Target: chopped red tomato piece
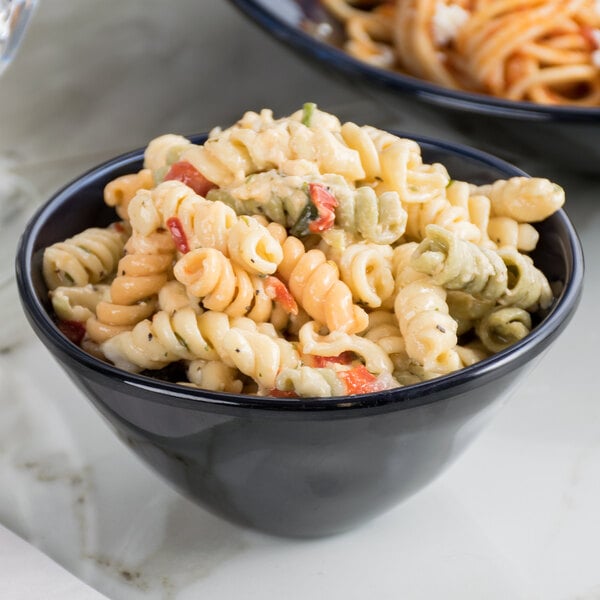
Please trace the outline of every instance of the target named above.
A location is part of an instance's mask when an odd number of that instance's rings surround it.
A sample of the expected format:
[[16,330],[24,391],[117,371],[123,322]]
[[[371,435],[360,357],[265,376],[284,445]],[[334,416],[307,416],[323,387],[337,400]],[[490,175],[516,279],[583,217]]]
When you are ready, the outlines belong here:
[[309,230],[313,233],[317,233],[325,231],[329,229],[333,226],[335,219],[335,213],[334,209],[338,206],[338,202],[334,195],[322,184],[314,183],[309,183],[309,190],[310,196],[312,203],[316,206],[318,213],[318,217],[309,224]]
[[182,225],[180,221],[177,217],[170,217],[166,222],[167,227],[169,230],[172,238],[179,252],[184,254],[190,251],[186,235]]
[[176,180],[180,181],[189,187],[201,196],[205,196],[209,190],[218,187],[210,181],[190,163],[186,161],[180,161],[172,164],[164,179],[165,181],[170,180]]
[[600,48],[593,29],[589,26],[585,25],[580,27],[580,32],[582,36],[592,50]]
[[269,391],[268,395],[271,396],[281,398],[299,398],[298,394],[292,391],[287,391],[281,390],[274,388]]
[[297,315],[298,313],[298,305],[287,287],[281,280],[274,276],[269,276],[265,278],[264,287],[267,296],[282,306],[282,307],[287,313]]
[[350,351],[346,351],[338,356],[332,356],[330,357],[314,355],[313,358],[313,366],[317,368],[323,368],[328,366],[328,364],[334,363],[336,364],[349,365],[355,357],[354,353]]
[[59,320],[57,324],[59,329],[70,341],[79,346],[81,343],[86,333],[86,329],[84,323],[76,321],[70,320]]
[[347,371],[342,371],[338,373],[339,376],[343,381],[345,383],[347,394],[362,394],[382,390],[383,386],[373,374],[368,371],[364,365],[359,365]]

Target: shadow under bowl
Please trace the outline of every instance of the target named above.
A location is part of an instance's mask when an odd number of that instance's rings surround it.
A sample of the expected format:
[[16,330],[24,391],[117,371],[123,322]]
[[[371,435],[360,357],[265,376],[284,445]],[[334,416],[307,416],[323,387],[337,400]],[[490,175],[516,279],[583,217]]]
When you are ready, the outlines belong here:
[[[120,438],[138,455],[184,495],[232,522],[281,536],[318,537],[346,531],[390,509],[434,480],[469,445],[544,351],[553,343],[576,309],[582,288],[583,256],[576,234],[563,210],[539,225],[540,241],[534,256],[536,263],[560,290],[550,312],[529,336],[508,349],[466,369],[427,382],[373,394],[323,399],[278,399],[229,394],[192,389],[169,382],[124,372],[87,354],[63,336],[54,323],[41,270],[43,248],[91,226],[101,226],[115,220],[114,212],[103,204],[102,189],[113,178],[142,168],[142,150],[114,159],[81,176],[51,198],[32,219],[22,237],[17,258],[17,279],[22,305],[33,330],[70,377],[106,419]],[[443,162],[453,178],[480,183],[522,174],[518,169],[493,157],[465,147],[415,138],[421,145],[425,162]]]

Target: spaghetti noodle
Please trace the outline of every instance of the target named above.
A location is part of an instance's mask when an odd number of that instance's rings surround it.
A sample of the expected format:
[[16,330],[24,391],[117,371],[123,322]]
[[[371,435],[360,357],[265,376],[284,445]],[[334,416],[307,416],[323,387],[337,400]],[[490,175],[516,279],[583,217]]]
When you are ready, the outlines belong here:
[[323,4],[345,25],[347,35],[346,50],[355,57],[379,67],[397,69],[448,88],[483,93],[512,100],[554,105],[600,106],[600,2],[593,0],[386,0],[368,3],[355,0],[323,0]]

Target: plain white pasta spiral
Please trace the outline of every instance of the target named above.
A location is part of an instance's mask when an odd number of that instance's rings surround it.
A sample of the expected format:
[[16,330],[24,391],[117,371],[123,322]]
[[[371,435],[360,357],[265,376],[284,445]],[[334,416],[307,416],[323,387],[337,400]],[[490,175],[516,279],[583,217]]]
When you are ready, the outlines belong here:
[[227,241],[230,228],[237,222],[238,218],[233,209],[219,202],[211,202],[201,197],[185,184],[175,180],[169,180],[161,183],[152,190],[140,190],[129,204],[129,215],[132,228],[139,233],[147,235],[156,230],[168,227],[171,219],[176,219],[184,234],[187,247],[191,249],[198,247],[213,247],[227,253]]
[[275,387],[277,374],[284,368],[295,369],[300,365],[300,359],[292,344],[283,338],[276,337],[257,331],[253,331],[232,327],[225,335],[223,342],[223,347],[227,357],[241,372],[251,377],[263,388],[268,390]]
[[121,224],[117,223],[105,228],[89,228],[64,241],[53,244],[45,249],[43,257],[43,274],[47,287],[51,290],[60,286],[83,286],[89,283],[98,283],[113,274],[123,253],[124,246],[128,236],[126,231]]
[[165,134],[151,140],[147,146],[144,153],[144,167],[154,172],[159,172],[169,165],[177,161],[183,151],[192,145],[188,139],[180,135],[172,134]]
[[391,270],[391,262],[392,248],[388,245],[357,243],[348,246],[337,256],[331,256],[338,265],[340,270],[341,280],[346,283],[352,292],[354,301],[359,302],[371,308],[377,308],[394,293],[394,280]]
[[345,352],[354,352],[362,359],[368,371],[373,374],[391,373],[393,369],[392,361],[382,347],[375,342],[359,335],[345,333],[341,331],[333,331],[326,335],[320,335],[318,323],[311,321],[302,326],[299,333],[299,341],[301,350],[305,354],[327,357],[336,357]]
[[243,389],[243,383],[239,378],[239,371],[234,367],[227,365],[220,360],[215,360],[209,361],[201,359],[197,359],[189,362],[186,371],[189,382],[200,388],[215,391],[234,393],[240,393]]
[[468,212],[461,206],[452,205],[445,196],[439,195],[426,202],[420,203],[404,204],[408,214],[406,229],[407,236],[412,240],[419,241],[426,236],[426,229],[428,225],[435,224],[454,233],[460,238],[475,242],[481,239],[481,233],[478,227],[470,221]]
[[156,312],[152,319],[140,322],[130,331],[119,334],[102,344],[101,349],[106,358],[122,369],[134,372],[146,369],[160,369],[173,362],[180,360],[190,360],[221,361],[227,366],[236,368],[253,379],[262,387],[273,389],[277,373],[284,367],[294,368],[299,365],[299,357],[294,345],[282,338],[278,338],[270,329],[258,330],[256,325],[251,319],[241,318],[231,320],[223,313],[208,311],[199,315],[190,308],[184,308],[171,315],[163,311]]
[[[222,340],[231,326],[229,317],[223,313],[209,311],[199,314],[192,307],[187,307],[170,314],[165,311],[159,311],[154,314],[151,320],[147,319],[139,323],[130,331],[120,333],[101,344],[101,349],[105,356],[118,367],[128,371],[135,372],[146,369],[160,369],[173,362],[180,360],[192,360],[200,358],[206,360],[218,360],[226,355],[222,346]],[[236,325],[256,329],[256,324],[249,319],[238,319]],[[226,362],[233,367],[231,360]]]
[[235,264],[218,250],[211,248],[199,248],[189,252],[181,257],[174,266],[174,274],[177,281],[184,286],[188,297],[200,299],[203,306],[207,309],[224,312],[233,317],[246,316],[257,322],[263,322],[269,319],[273,310],[273,301],[265,288],[266,279],[257,275],[248,273],[240,266]]
[[352,181],[364,179],[364,172],[357,152],[346,146],[330,120],[320,116],[320,111],[315,111],[309,127],[294,117],[273,120],[272,111],[264,109],[259,113],[247,112],[239,122],[224,130],[215,130],[203,145],[191,147],[181,155],[181,159],[189,162],[208,179],[220,187],[240,183],[250,174],[271,169],[291,172],[298,161],[314,162],[322,173],[337,173]]
[[338,396],[346,394],[346,389],[344,383],[333,369],[329,368],[318,368],[306,366],[301,366],[295,369],[289,368],[284,368],[277,376],[275,384],[276,389],[283,391],[292,392],[301,397],[325,397]]
[[95,313],[96,306],[99,302],[107,300],[110,296],[110,286],[106,284],[88,284],[84,286],[60,286],[49,292],[53,308],[58,318],[64,321],[74,321],[82,323],[86,321]]
[[565,200],[565,193],[562,187],[544,178],[514,177],[507,180],[499,180],[491,184],[477,188],[480,192],[485,194],[490,198],[492,209],[492,216],[504,216],[512,218],[521,223],[526,223],[542,221],[562,207]]

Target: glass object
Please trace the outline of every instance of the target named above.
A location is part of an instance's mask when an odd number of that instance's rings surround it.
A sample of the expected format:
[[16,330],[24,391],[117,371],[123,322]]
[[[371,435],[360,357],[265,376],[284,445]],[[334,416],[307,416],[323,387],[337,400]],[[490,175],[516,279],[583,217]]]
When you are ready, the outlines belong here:
[[25,30],[35,6],[35,0],[0,0],[0,75],[10,62],[14,56],[20,42],[24,34]]
[[[0,332],[0,351],[5,351],[20,340],[27,329],[17,296],[14,272],[14,257],[18,239],[39,200],[38,195],[29,181],[11,171],[12,165],[0,155],[0,303],[3,325]],[[35,6],[35,0],[0,0],[0,76],[12,60],[21,41]]]

